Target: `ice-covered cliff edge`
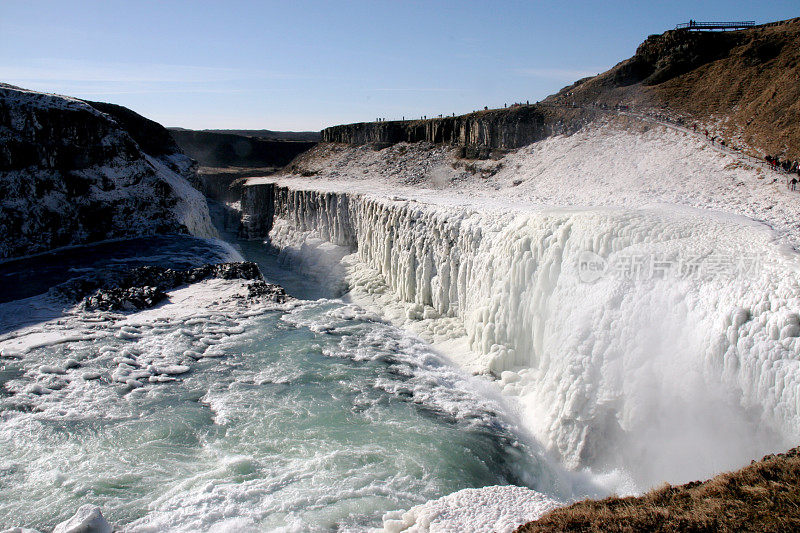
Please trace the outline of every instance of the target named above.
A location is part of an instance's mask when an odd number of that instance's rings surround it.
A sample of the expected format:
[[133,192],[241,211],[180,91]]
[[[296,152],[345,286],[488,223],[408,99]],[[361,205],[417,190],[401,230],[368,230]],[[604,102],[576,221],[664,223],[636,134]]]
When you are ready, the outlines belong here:
[[[698,149],[689,140],[661,130],[636,134],[611,128],[545,141],[469,173],[443,149],[406,146],[410,164],[400,164],[402,146],[384,149],[320,147],[332,152],[316,159],[316,179],[251,180],[243,205],[257,198],[275,214],[261,228],[274,246],[330,275],[321,258],[338,259],[348,251],[356,251],[343,275],[354,291],[404,301],[407,320],[435,341],[463,335],[474,354],[473,368],[493,371],[507,394],[518,396],[527,422],[541,441],[574,467],[625,468],[641,488],[665,480],[680,481],[732,468],[761,453],[781,449],[800,437],[800,263],[789,245],[794,204],[781,204],[783,191],[728,156]],[[771,228],[733,212],[751,215],[772,212]],[[531,200],[537,190],[549,192],[552,208]],[[702,202],[716,210],[688,207]]]
[[185,180],[193,171],[193,161],[182,154],[166,132],[166,138],[157,137],[159,126],[119,106],[95,107],[78,99],[26,90],[0,83],[0,258],[32,254],[67,245],[148,234],[188,232],[198,236],[215,236],[204,198]]

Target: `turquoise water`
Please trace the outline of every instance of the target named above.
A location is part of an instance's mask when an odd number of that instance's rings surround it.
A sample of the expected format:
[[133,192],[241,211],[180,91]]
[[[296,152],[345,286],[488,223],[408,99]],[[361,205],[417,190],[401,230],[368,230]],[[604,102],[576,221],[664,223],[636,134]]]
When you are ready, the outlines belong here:
[[[324,297],[325,290],[281,269],[265,255],[261,267],[306,299],[273,310],[208,312],[198,319],[169,318],[123,326],[113,321],[65,324],[96,336],[33,350],[22,359],[0,360],[0,527],[25,526],[48,530],[84,503],[99,505],[108,519],[128,531],[360,530],[380,526],[383,512],[401,509],[469,487],[513,483],[558,495],[560,483],[533,445],[526,444],[506,406],[483,379],[466,375],[443,361],[428,345],[355,306]],[[119,371],[144,373],[143,386],[132,389],[119,380]],[[155,367],[174,368],[160,374]]]

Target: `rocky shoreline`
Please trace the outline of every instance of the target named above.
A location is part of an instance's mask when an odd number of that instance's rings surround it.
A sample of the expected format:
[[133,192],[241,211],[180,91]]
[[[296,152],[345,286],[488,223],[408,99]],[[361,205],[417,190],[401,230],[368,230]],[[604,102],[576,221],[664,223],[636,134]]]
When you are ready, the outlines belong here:
[[177,287],[213,278],[229,280],[235,279],[252,280],[248,287],[248,295],[252,298],[263,298],[278,303],[283,303],[289,298],[284,289],[278,285],[267,283],[263,278],[256,264],[252,262],[235,262],[231,263],[209,264],[186,270],[178,270],[155,266],[143,266],[127,269],[108,271],[74,279],[51,289],[50,294],[73,302],[78,302],[84,310],[100,310],[133,311],[153,307],[165,299],[168,291]]

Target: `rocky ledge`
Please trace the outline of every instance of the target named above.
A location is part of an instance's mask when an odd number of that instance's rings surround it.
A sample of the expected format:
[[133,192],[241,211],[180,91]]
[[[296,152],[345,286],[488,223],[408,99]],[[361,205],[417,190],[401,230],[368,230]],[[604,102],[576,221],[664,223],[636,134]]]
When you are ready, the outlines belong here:
[[783,454],[768,455],[738,471],[721,474],[703,482],[697,481],[677,486],[666,484],[639,497],[612,497],[597,501],[587,500],[554,510],[517,529],[519,533],[575,531],[587,532],[682,531],[705,532],[772,531],[800,531],[800,448],[794,448]]
[[424,142],[449,144],[462,147],[462,157],[487,159],[493,151],[515,149],[541,140],[553,135],[574,133],[596,117],[595,110],[568,107],[560,108],[541,105],[516,105],[509,108],[480,111],[465,115],[421,120],[360,123],[335,126],[323,130],[321,139],[325,142],[356,144],[374,144],[379,147],[404,142]]
[[203,237],[215,235],[204,198],[186,181],[195,173],[196,163],[183,154],[162,126],[120,106],[88,102],[68,97],[31,91],[0,83],[0,259],[29,255],[60,247],[104,240],[162,233],[189,233]]
[[265,282],[256,264],[251,262],[237,262],[201,266],[186,270],[177,270],[154,266],[144,266],[78,278],[60,285],[51,290],[51,296],[73,302],[79,302],[84,309],[93,310],[135,311],[155,306],[167,297],[167,291],[183,285],[194,283],[210,278],[252,280],[248,285],[248,297],[282,303],[289,298],[282,287]]

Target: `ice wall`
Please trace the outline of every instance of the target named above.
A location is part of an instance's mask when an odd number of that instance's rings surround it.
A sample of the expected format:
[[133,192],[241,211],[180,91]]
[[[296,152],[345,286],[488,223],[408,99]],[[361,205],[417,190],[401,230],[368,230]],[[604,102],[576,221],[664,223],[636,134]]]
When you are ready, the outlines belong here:
[[277,186],[274,190],[275,222],[269,241],[279,249],[319,249],[319,240],[357,251],[361,265],[378,273],[395,296],[435,324],[437,317],[455,317],[463,322],[471,349],[481,354],[484,367],[502,378],[499,383],[506,393],[519,396],[528,424],[542,442],[572,466],[625,467],[641,487],[665,480],[680,481],[740,465],[767,451],[781,449],[800,438],[800,293],[797,254],[769,243],[772,233],[748,220],[693,210],[491,211],[340,192],[326,192]]

